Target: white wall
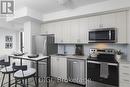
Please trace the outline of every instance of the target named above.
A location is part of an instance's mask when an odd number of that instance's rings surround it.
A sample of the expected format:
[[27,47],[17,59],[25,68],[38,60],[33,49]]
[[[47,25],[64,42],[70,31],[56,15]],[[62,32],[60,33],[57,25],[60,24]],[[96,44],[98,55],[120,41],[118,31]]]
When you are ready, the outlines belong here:
[[[28,21],[24,23],[24,52],[29,53],[26,55],[29,55],[33,53],[33,46],[32,35],[37,35],[41,33],[41,25],[38,23],[30,21]],[[23,61],[25,65],[28,65],[28,67],[31,67],[31,63],[32,62],[25,60]]]
[[[2,55],[2,57],[6,55],[8,55],[17,50],[18,50],[19,46],[18,48],[18,44],[16,44],[16,40],[19,40],[17,39],[19,38],[16,39],[16,37],[18,37],[17,34],[18,36],[18,32],[16,31],[14,31],[3,29],[0,28],[0,58]],[[13,48],[11,49],[5,49],[5,36],[8,35],[13,36]]]
[[31,54],[33,49],[32,48],[32,35],[37,35],[41,33],[41,25],[38,23],[33,22],[31,21],[27,21],[29,22],[25,22],[24,25],[24,51],[28,53],[29,54]]
[[42,12],[39,12],[35,10],[28,7],[25,7],[21,8],[15,11],[15,15],[10,17],[10,16],[5,19],[9,22],[25,23],[24,22],[31,20],[41,23],[42,23]]

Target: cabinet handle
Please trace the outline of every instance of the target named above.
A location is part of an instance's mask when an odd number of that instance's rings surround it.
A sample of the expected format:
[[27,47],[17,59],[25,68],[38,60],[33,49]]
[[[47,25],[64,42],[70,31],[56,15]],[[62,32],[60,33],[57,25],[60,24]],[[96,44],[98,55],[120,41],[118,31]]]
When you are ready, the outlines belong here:
[[77,42],[80,42],[80,39],[78,39]]
[[102,28],[103,26],[103,24],[100,24],[99,27]]
[[123,79],[125,82],[130,82],[129,80]]
[[130,68],[127,66],[122,66],[125,68]]
[[124,73],[122,74],[129,75],[130,75],[129,73]]
[[78,62],[73,62],[75,64]]

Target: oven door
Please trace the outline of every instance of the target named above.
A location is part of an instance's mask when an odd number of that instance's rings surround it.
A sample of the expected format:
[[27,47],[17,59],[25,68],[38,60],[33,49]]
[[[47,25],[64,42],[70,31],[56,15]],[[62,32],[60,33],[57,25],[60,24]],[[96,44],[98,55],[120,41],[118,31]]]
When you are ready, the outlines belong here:
[[89,31],[89,42],[115,42],[116,38],[115,40],[115,30],[110,30],[112,29],[108,30],[110,29],[102,29],[98,30],[99,29],[95,30]]
[[114,64],[116,65],[111,65],[110,63],[109,68],[109,75],[107,79],[103,78],[100,77],[100,62],[93,63],[89,62],[87,62],[87,78],[88,80],[102,83],[110,85],[117,86],[118,87],[119,85],[119,75],[118,71],[119,73],[118,69],[119,71],[118,67],[119,69],[118,65]]

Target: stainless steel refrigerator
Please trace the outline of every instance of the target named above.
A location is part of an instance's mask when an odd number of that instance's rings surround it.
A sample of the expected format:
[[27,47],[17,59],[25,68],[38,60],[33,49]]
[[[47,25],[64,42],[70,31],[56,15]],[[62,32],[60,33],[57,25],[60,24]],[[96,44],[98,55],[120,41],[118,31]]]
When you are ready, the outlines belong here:
[[[57,52],[58,46],[54,43],[55,39],[53,34],[44,34],[40,35],[36,35],[32,37],[32,54],[37,54],[45,56],[49,56],[53,54],[57,54]],[[43,62],[39,62],[39,75],[42,80],[45,76],[46,78],[46,64],[47,66],[46,60]],[[36,64],[34,63],[32,63],[32,67],[34,67],[35,69]]]
[[55,39],[53,34],[43,34],[41,35],[37,35],[33,36],[32,41],[33,41],[32,44],[32,54],[42,54],[44,56],[48,56],[54,54],[58,53],[57,52],[58,47],[57,46],[54,42],[55,42]]

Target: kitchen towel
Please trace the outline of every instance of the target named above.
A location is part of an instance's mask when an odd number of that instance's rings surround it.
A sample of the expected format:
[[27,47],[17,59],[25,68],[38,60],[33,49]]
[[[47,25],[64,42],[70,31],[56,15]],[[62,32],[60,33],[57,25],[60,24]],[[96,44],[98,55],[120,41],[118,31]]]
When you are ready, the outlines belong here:
[[108,63],[104,62],[101,62],[100,67],[100,77],[103,78],[107,79],[109,74],[109,70]]

